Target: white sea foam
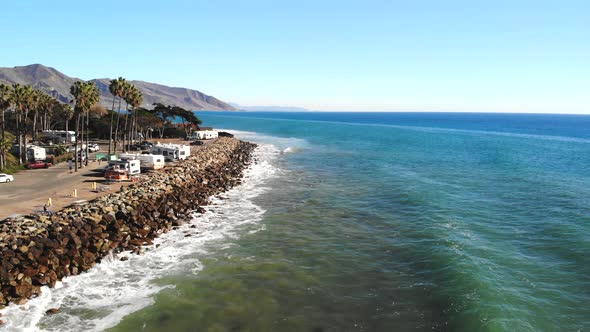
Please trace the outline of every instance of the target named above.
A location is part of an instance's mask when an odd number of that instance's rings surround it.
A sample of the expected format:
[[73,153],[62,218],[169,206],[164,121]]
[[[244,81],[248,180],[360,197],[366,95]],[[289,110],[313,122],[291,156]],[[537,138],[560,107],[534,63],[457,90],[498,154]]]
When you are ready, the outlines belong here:
[[254,132],[233,130],[234,129],[222,129],[225,131],[235,135],[237,137],[244,140],[253,141],[259,143],[271,144],[283,151],[288,148],[295,149],[302,149],[308,147],[308,142],[304,139],[292,137],[281,137],[259,134]]
[[[0,331],[100,331],[114,326],[120,322],[122,318],[153,303],[153,296],[162,290],[175,286],[155,281],[169,275],[192,273],[198,273],[203,267],[200,260],[212,250],[231,245],[231,240],[237,238],[241,235],[263,230],[264,226],[259,223],[265,211],[253,202],[254,198],[270,189],[264,186],[268,180],[279,175],[280,171],[275,165],[282,151],[274,145],[261,143],[254,153],[255,163],[245,171],[243,184],[229,191],[211,199],[211,203],[204,214],[198,215],[178,229],[163,235],[154,241],[154,245],[146,247],[143,255],[120,253],[118,257],[108,256],[99,264],[87,272],[80,275],[66,278],[53,289],[44,287],[42,295],[21,306],[11,305],[0,311],[6,324],[0,327]],[[46,317],[45,312],[52,308],[60,308],[61,313]],[[255,133],[247,133],[252,141],[260,141]],[[128,256],[127,262],[119,259],[124,256]]]

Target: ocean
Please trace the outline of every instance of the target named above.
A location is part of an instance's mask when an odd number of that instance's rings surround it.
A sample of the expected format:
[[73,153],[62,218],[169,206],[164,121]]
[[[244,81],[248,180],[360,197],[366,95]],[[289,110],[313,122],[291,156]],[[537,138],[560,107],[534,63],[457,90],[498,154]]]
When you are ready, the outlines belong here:
[[[7,331],[327,331],[590,331],[590,116],[574,115],[437,113],[351,113],[195,112],[205,125],[232,132],[241,139],[256,142],[255,162],[246,172],[243,184],[213,199],[206,213],[158,239],[143,255],[129,255],[127,262],[111,257],[86,274],[68,278],[22,308],[13,305],[1,311],[7,324],[0,328]],[[61,313],[45,317],[45,310],[59,306]]]

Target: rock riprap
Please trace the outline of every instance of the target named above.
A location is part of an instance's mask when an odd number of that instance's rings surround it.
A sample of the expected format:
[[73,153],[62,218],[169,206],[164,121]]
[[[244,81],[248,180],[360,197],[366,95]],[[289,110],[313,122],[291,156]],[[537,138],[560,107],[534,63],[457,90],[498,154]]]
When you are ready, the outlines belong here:
[[78,274],[91,268],[110,252],[132,251],[139,253],[142,245],[151,244],[154,238],[180,224],[194,212],[201,212],[211,196],[227,190],[240,183],[243,170],[249,165],[252,153],[256,145],[231,138],[221,137],[185,161],[179,162],[159,172],[152,172],[142,181],[123,188],[118,192],[106,195],[82,205],[69,206],[51,215],[33,215],[3,220],[0,224],[0,304],[7,305],[10,301],[19,304],[39,294],[42,286],[54,287],[56,282],[67,276]]

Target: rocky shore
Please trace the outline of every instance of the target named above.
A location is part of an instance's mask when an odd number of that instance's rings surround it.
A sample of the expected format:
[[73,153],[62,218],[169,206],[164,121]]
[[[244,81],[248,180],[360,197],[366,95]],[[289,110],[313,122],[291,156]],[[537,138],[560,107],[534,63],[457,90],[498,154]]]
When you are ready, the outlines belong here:
[[42,286],[54,287],[56,282],[67,276],[79,274],[91,268],[109,253],[129,250],[139,253],[142,245],[151,244],[153,239],[160,234],[180,225],[193,211],[202,212],[210,196],[227,190],[240,183],[242,172],[249,164],[255,144],[244,142],[231,138],[222,137],[195,155],[160,172],[151,173],[146,180],[123,188],[119,191],[81,205],[67,207],[51,215],[34,215],[0,221],[0,306],[11,302],[21,304],[40,293]]

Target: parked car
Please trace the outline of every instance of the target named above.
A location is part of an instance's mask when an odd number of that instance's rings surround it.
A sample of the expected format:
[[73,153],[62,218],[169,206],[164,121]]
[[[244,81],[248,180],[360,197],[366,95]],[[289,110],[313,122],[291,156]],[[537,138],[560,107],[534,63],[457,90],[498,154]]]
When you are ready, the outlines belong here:
[[[84,143],[82,146],[78,145],[77,148],[78,151],[84,151],[86,147]],[[76,148],[75,146],[70,146],[67,150],[67,152],[75,152]]]
[[25,167],[29,169],[36,169],[43,168],[47,168],[54,165],[52,163],[40,160],[35,160],[37,161],[32,161],[28,163]]
[[12,175],[8,175],[3,173],[0,173],[0,183],[5,183],[14,181],[14,177]]
[[125,145],[125,150],[128,151],[137,151],[141,150],[141,148],[139,144],[129,144]]
[[196,140],[194,141],[193,141],[189,144],[195,146],[197,146],[205,144],[201,141]]
[[139,146],[141,150],[150,150],[153,145],[154,144],[148,141],[141,141],[143,142],[139,143]]
[[100,146],[97,144],[89,144],[88,147],[89,152],[96,152],[100,150]]

